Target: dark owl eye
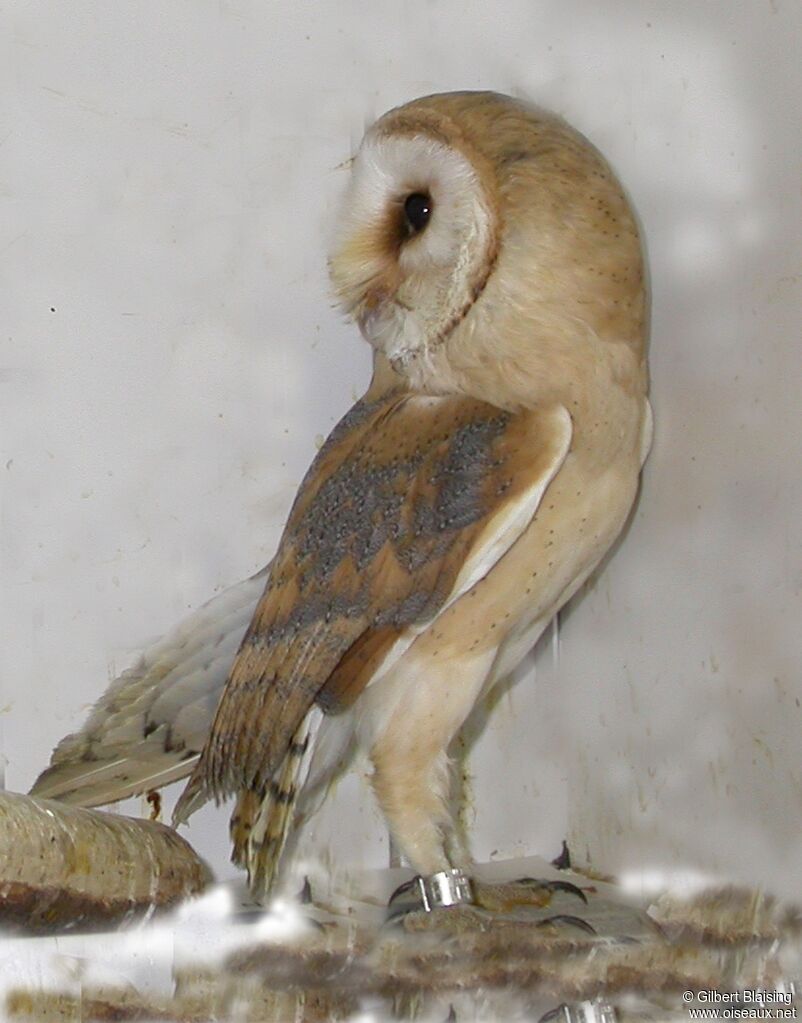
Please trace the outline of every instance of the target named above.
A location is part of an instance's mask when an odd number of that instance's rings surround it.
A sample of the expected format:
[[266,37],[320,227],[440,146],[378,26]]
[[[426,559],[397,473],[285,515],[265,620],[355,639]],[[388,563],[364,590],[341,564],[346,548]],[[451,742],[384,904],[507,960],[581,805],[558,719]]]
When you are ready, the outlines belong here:
[[433,207],[432,199],[424,193],[411,193],[404,202],[404,213],[407,230],[410,236],[421,233],[428,224]]

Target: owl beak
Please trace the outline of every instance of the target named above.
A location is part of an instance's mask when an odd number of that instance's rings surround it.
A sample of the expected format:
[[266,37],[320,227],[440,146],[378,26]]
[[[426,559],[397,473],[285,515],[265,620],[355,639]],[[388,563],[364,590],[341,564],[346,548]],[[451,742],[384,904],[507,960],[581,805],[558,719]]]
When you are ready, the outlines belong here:
[[364,339],[375,348],[379,347],[376,340],[378,332],[378,328],[380,317],[379,309],[363,309],[355,318],[358,327]]
[[372,335],[375,335],[379,321],[384,318],[389,298],[386,289],[380,285],[373,285],[365,290],[360,298],[354,305],[351,312],[364,337],[373,344]]

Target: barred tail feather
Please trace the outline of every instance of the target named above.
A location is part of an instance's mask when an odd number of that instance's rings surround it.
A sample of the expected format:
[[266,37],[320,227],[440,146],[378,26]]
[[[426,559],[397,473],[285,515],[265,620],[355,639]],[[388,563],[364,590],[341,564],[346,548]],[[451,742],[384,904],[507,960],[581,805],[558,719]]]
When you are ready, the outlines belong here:
[[243,790],[238,794],[234,810],[229,823],[229,833],[232,844],[230,860],[237,866],[246,869],[248,841],[255,822],[258,816],[264,798],[264,793],[253,790]]
[[252,896],[262,901],[269,897],[278,879],[282,854],[294,821],[296,801],[305,781],[320,715],[319,711],[311,711],[296,729],[281,765],[264,790],[257,792],[249,790],[240,792],[230,825],[230,832],[233,844],[232,861],[247,869]]

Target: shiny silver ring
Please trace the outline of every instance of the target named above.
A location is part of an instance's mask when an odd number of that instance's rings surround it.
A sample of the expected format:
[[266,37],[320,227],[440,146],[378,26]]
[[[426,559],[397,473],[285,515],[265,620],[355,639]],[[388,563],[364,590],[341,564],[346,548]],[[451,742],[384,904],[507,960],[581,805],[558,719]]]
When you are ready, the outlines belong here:
[[425,876],[417,876],[415,879],[423,909],[428,912],[438,908],[475,903],[473,885],[469,876],[456,868]]

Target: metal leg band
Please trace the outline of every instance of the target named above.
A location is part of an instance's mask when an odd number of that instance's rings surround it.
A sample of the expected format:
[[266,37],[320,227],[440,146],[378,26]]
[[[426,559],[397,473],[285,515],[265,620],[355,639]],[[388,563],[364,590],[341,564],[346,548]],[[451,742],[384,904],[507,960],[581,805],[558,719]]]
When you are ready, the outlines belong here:
[[427,876],[416,876],[415,881],[423,909],[427,912],[439,908],[465,904],[473,904],[475,900],[472,882],[469,876],[459,869],[454,868]]

